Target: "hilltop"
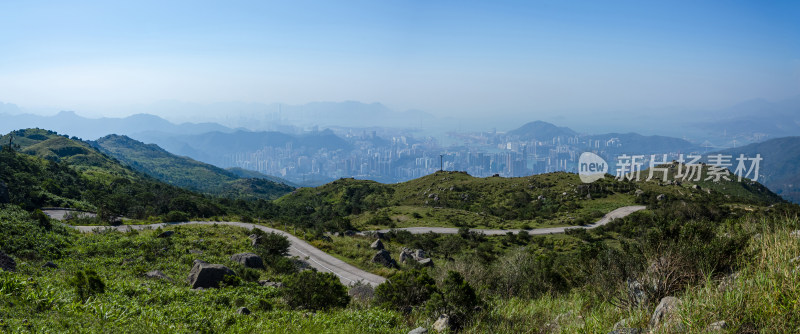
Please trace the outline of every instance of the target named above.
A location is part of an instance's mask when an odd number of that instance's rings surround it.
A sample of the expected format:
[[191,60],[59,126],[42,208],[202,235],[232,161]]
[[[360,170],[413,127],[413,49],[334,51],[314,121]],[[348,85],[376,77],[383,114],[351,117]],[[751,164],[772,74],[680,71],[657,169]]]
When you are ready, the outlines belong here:
[[463,172],[438,172],[413,180],[395,184],[383,184],[368,180],[342,179],[314,188],[302,188],[274,202],[297,219],[305,216],[304,225],[325,224],[345,218],[357,228],[371,228],[429,226],[484,228],[524,228],[586,224],[612,210],[626,205],[681,201],[763,205],[782,202],[781,198],[756,182],[733,182],[717,183],[710,181],[662,183],[656,180],[634,182],[617,180],[609,175],[595,183],[583,184],[577,174],[559,172],[513,178],[494,177],[478,178]]

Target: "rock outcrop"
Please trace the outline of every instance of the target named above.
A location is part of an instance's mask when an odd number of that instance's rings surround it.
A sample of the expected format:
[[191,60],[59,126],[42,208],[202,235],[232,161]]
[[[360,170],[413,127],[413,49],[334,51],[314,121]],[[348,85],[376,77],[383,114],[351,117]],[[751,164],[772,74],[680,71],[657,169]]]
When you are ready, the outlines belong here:
[[254,253],[238,253],[240,254],[235,254],[231,256],[231,261],[239,263],[245,267],[249,268],[258,269],[265,269],[263,261],[261,257]]
[[200,260],[195,260],[194,265],[190,272],[188,279],[190,284],[193,289],[200,288],[218,288],[221,282],[223,282],[226,276],[237,276],[232,270],[225,266],[220,264],[210,264]]

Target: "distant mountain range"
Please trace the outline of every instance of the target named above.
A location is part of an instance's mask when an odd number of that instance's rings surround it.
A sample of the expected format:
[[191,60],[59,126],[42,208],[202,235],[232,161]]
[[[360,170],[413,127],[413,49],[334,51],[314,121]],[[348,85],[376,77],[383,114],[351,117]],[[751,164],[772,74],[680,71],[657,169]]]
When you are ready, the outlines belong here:
[[221,132],[212,132],[194,135],[176,135],[164,133],[140,133],[136,137],[146,142],[153,142],[178,155],[190,156],[201,161],[217,165],[226,165],[224,158],[235,153],[251,153],[271,147],[290,147],[294,150],[301,152],[312,152],[322,148],[330,150],[350,150],[352,145],[329,130],[325,130],[297,135],[269,131],[261,132],[239,131],[229,133]]
[[701,148],[686,140],[678,138],[657,135],[649,136],[633,133],[580,134],[567,127],[560,127],[544,121],[535,121],[524,124],[520,127],[508,132],[506,136],[527,141],[531,140],[546,141],[556,138],[560,138],[565,141],[569,137],[579,137],[586,140],[598,141],[598,146],[610,153],[624,152],[642,154],[673,152],[683,152]]
[[0,133],[5,133],[15,130],[27,128],[39,128],[46,129],[61,133],[68,133],[73,136],[85,139],[95,139],[110,134],[131,135],[144,132],[158,132],[185,135],[198,134],[210,132],[231,132],[235,130],[215,123],[194,123],[174,124],[157,116],[146,114],[138,114],[122,118],[88,118],[80,116],[71,111],[64,111],[52,116],[44,116],[28,114],[2,115],[3,121],[0,125]]

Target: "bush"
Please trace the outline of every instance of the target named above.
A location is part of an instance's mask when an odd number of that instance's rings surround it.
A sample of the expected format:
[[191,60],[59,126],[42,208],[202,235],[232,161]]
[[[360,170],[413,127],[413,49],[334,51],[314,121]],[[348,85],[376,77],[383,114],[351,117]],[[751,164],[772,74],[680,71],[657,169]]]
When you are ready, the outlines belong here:
[[255,246],[255,253],[265,259],[269,257],[276,256],[282,257],[288,255],[289,249],[291,244],[287,237],[276,233],[271,232],[267,233],[259,229],[253,229],[251,232],[259,238]]
[[308,270],[292,275],[289,279],[284,282],[283,296],[288,305],[294,309],[302,309],[314,311],[336,307],[344,307],[348,305],[350,301],[350,297],[347,292],[347,289],[333,273],[319,273],[315,271]]
[[101,294],[105,292],[105,283],[94,270],[89,269],[85,270],[79,270],[72,279],[71,284],[75,290],[77,297],[79,301],[85,301],[90,297],[97,294]]
[[449,271],[443,282],[441,290],[433,294],[426,307],[429,312],[435,317],[445,314],[449,315],[452,326],[456,329],[460,329],[466,324],[467,320],[479,304],[479,300],[474,290],[464,279],[460,273],[453,271]]
[[189,220],[189,217],[187,213],[180,211],[170,211],[164,218],[166,222],[184,222]]
[[392,276],[385,282],[377,286],[375,292],[376,302],[385,306],[396,309],[406,311],[413,307],[421,305],[429,299],[432,293],[436,291],[435,281],[428,274],[426,270],[415,269],[410,271],[401,272]]

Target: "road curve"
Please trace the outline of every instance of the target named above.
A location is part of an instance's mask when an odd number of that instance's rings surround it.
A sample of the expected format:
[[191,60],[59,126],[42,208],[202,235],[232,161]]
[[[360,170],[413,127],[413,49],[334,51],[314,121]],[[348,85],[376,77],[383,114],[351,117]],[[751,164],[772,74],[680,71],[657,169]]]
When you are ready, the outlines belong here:
[[289,253],[292,256],[296,256],[302,259],[306,259],[309,264],[320,272],[331,272],[338,276],[341,282],[346,285],[361,280],[371,285],[375,286],[385,281],[384,277],[364,271],[320,250],[304,241],[286,232],[279,230],[259,225],[237,222],[208,222],[193,221],[181,223],[138,225],[100,226],[73,226],[81,232],[91,232],[97,229],[114,229],[122,231],[150,229],[167,226],[188,225],[211,225],[215,224],[235,226],[250,229],[256,228],[268,232],[272,232],[286,236],[291,243]]
[[[595,223],[583,226],[572,226],[544,228],[525,230],[532,235],[540,235],[564,233],[566,229],[582,228],[591,229],[604,225],[615,219],[624,217],[634,212],[642,210],[646,208],[645,206],[628,206],[621,207],[610,212],[605,215]],[[396,228],[392,230],[403,230],[411,232],[413,234],[422,234],[432,232],[442,234],[457,234],[460,228],[432,227],[409,227],[407,228]],[[519,233],[522,229],[510,229],[506,230],[494,229],[470,229],[470,231],[478,232],[487,235],[503,235],[509,232],[515,233]],[[389,232],[390,229],[378,230],[378,232]]]
[[[212,222],[193,221],[181,223],[166,223],[143,225],[95,226],[72,226],[82,232],[90,232],[103,229],[113,229],[121,231],[152,229],[159,227],[182,225],[211,225],[215,224],[235,226],[250,229],[256,228],[266,232],[273,232],[287,237],[291,244],[289,253],[302,259],[306,259],[311,266],[322,272],[331,272],[338,276],[341,282],[346,285],[361,280],[374,286],[384,282],[386,278],[364,271],[320,250],[295,236],[283,231],[259,225],[239,222]],[[596,222],[590,225],[546,228],[527,230],[528,234],[539,235],[561,233],[570,228],[583,228],[592,229],[606,224],[614,219],[624,217],[634,212],[645,209],[645,206],[627,206],[613,210]],[[458,233],[458,228],[424,227],[399,228],[415,234],[432,232],[446,234],[453,234]],[[479,232],[488,235],[502,235],[508,232],[518,233],[522,230],[471,229],[471,231]],[[390,230],[379,230],[384,233]]]

